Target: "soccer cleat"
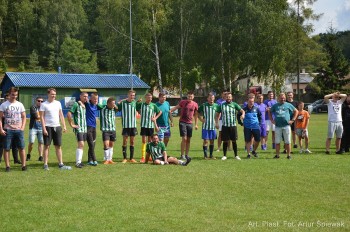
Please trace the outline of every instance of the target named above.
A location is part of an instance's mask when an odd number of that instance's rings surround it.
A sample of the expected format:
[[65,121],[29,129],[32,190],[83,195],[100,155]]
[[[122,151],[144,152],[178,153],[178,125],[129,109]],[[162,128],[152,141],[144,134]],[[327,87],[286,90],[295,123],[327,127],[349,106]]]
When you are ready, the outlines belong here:
[[123,164],[127,163],[127,159],[123,159],[122,162]]
[[78,168],[83,168],[84,165],[81,163],[77,163],[75,166]]
[[152,162],[153,161],[151,156],[150,156],[148,161]]
[[236,160],[241,160],[241,159],[238,155],[234,157]]
[[187,166],[191,161],[192,160],[191,157],[187,156],[185,166]]
[[31,155],[29,154],[27,154],[26,159],[26,161],[29,161],[31,157]]
[[308,149],[306,149],[305,148],[304,153],[309,154],[313,153]]
[[105,165],[109,164],[109,162],[110,161],[106,160],[104,162]]
[[[302,154],[304,151],[303,149],[300,149],[299,153]],[[306,153],[307,152],[305,152],[305,153]]]
[[247,156],[247,159],[250,159],[251,157],[251,155],[249,153]]
[[287,159],[291,160],[293,158],[289,155],[288,154]]
[[326,151],[325,154],[329,155],[331,153],[328,151]]
[[72,170],[72,167],[70,166],[66,166],[63,164],[59,164],[60,171],[61,170]]
[[94,162],[93,161],[89,161],[87,164],[87,165],[94,166]]
[[43,169],[46,171],[50,170],[49,169],[48,165],[44,165]]
[[256,151],[252,151],[252,155],[256,158],[258,158],[258,153]]
[[298,148],[297,144],[295,144],[294,143],[293,148]]
[[228,158],[225,156],[224,156],[220,159],[225,160]]
[[138,162],[134,159],[130,159],[129,162],[132,163],[136,163]]
[[109,164],[114,164],[116,163],[111,160],[108,160]]
[[276,155],[272,158],[277,159],[281,158],[280,157],[279,155]]
[[27,171],[27,166],[22,166],[21,170],[22,168],[22,171]]
[[140,163],[145,163],[145,158],[141,158]]
[[5,172],[10,172],[10,167],[6,167],[5,170]]
[[98,164],[98,162],[97,161],[93,161],[93,166],[97,166]]
[[43,161],[43,156],[39,156],[38,161]]
[[181,155],[179,159],[185,160],[186,159],[185,155]]

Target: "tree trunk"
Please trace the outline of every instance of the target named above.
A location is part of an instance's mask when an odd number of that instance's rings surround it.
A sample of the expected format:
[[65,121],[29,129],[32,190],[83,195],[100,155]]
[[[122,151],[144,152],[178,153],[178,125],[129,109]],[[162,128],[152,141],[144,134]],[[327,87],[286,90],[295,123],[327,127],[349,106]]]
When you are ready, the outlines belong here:
[[222,28],[221,26],[220,29],[220,48],[221,52],[220,50],[221,54],[221,69],[222,77],[224,88],[225,90],[227,87],[227,86],[225,78],[225,72],[224,61],[223,46]]
[[156,22],[155,12],[153,6],[152,9],[152,17],[153,31],[154,43],[155,51],[156,61],[157,71],[158,79],[159,91],[162,92],[163,92],[162,81],[160,66],[160,62],[159,55],[157,39]]

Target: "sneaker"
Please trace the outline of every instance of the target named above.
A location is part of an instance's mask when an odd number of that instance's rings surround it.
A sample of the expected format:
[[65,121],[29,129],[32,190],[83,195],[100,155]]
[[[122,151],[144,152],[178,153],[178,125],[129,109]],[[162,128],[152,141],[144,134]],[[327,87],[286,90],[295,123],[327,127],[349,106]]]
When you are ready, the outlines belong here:
[[285,149],[284,148],[283,154],[286,154],[287,153]]
[[127,163],[127,159],[123,159],[122,162],[123,164]]
[[22,171],[27,171],[27,166],[22,166],[21,170],[22,168]]
[[298,148],[297,144],[295,144],[294,143],[293,148]]
[[225,156],[224,156],[220,159],[225,160],[228,158]]
[[81,163],[77,163],[75,166],[78,168],[83,168],[84,165]]
[[13,164],[22,164],[21,161],[17,160],[13,162],[15,163]]
[[263,150],[267,150],[267,144],[265,144],[264,143],[262,151]]
[[29,154],[27,154],[26,159],[26,161],[29,161],[31,157],[31,155]]
[[109,164],[114,164],[116,163],[111,160],[108,160]]
[[249,153],[247,156],[247,159],[250,159],[251,157],[251,155]]
[[325,154],[329,155],[331,153],[328,151],[326,151]]
[[185,160],[186,159],[185,155],[181,155],[179,159]]
[[252,155],[256,158],[258,158],[258,153],[254,151],[252,151]]
[[93,161],[93,166],[97,166],[98,164],[98,162],[97,161]]
[[214,156],[210,157],[209,159],[216,160],[216,157],[212,157]]
[[10,172],[10,167],[6,167],[5,170],[5,172]]
[[304,153],[311,154],[312,153],[309,149],[305,149],[304,152]]
[[337,151],[336,150],[336,154],[343,154],[343,151],[341,150]]
[[49,169],[48,165],[44,165],[43,169],[46,171],[50,170]]
[[238,155],[234,157],[236,160],[241,160],[241,159]]
[[279,155],[276,155],[272,158],[277,159],[281,158],[280,157]]
[[145,158],[142,158],[140,161],[140,163],[145,163]]
[[185,166],[187,166],[191,161],[192,160],[191,157],[187,156]]
[[38,161],[43,161],[43,156],[39,156]]
[[138,162],[134,159],[130,159],[129,162],[132,163],[136,163]]
[[289,155],[288,154],[287,159],[291,160],[293,158]]
[[110,164],[108,160],[105,160],[104,163],[105,165]]
[[[299,153],[302,154],[304,152],[303,149],[300,149]],[[306,151],[306,150],[305,150]],[[306,152],[305,152],[306,153]]]
[[87,165],[94,166],[94,162],[93,161],[89,161],[87,164]]
[[60,170],[72,170],[72,167],[70,166],[66,166],[62,164],[63,165],[59,165]]
[[217,149],[216,152],[220,152],[220,149]]

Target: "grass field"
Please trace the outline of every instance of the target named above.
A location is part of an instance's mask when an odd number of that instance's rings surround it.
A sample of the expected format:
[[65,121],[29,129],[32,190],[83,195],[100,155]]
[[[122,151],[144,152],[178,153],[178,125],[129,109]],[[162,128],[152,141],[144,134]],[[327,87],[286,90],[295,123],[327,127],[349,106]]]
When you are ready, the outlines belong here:
[[[243,147],[243,131],[239,127],[239,151],[242,161],[233,160],[231,151],[228,160],[203,160],[200,130],[195,132],[192,143],[191,154],[193,160],[189,166],[157,166],[141,164],[121,164],[121,140],[119,136],[114,149],[115,165],[99,165],[95,167],[74,168],[70,171],[62,171],[57,168],[57,161],[52,149],[50,155],[50,171],[44,171],[41,163],[37,161],[37,150],[32,153],[32,161],[28,161],[28,172],[21,172],[19,166],[13,165],[10,173],[4,173],[4,162],[0,167],[0,186],[2,194],[2,203],[0,209],[0,231],[250,231],[350,231],[350,154],[335,155],[334,141],[332,141],[332,155],[324,155],[327,124],[327,114],[320,114],[311,116],[309,132],[311,141],[310,149],[313,153],[309,155],[299,155],[298,150],[294,148],[293,160],[287,160],[284,155],[278,160],[273,159],[274,153],[271,149],[265,152],[259,151],[260,158],[247,160]],[[74,165],[76,143],[71,128],[63,137],[63,156],[66,164]],[[168,150],[169,155],[179,156],[180,140],[177,127],[173,127]],[[102,142],[99,132],[96,150],[99,162],[103,158]],[[135,155],[139,160],[141,148],[140,143],[141,139],[138,135]],[[87,157],[87,145],[84,152],[84,161]],[[221,158],[222,154],[215,151],[216,157]]]

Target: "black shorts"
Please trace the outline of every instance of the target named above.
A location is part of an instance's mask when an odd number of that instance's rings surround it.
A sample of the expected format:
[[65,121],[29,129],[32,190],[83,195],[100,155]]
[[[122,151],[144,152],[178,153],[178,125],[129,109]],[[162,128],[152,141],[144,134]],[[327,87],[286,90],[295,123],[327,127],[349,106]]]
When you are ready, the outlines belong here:
[[141,131],[140,135],[143,136],[152,136],[154,133],[154,128],[147,128],[141,127]]
[[123,128],[122,132],[122,136],[136,136],[138,134],[137,129],[138,128]]
[[228,140],[236,141],[238,138],[237,131],[237,127],[235,126],[230,127],[222,126],[222,132],[221,130],[222,136],[222,141],[230,141]]
[[184,123],[185,122],[180,122],[179,124],[180,136],[182,137],[186,136],[188,137],[192,137],[192,132],[193,128],[192,124]]
[[80,133],[76,133],[76,137],[78,142],[81,141],[86,141],[87,139],[87,133],[83,133],[79,132]]
[[44,143],[44,145],[48,146],[51,145],[51,141],[53,140],[53,144],[56,146],[61,146],[62,144],[62,130],[61,126],[57,126],[59,127],[45,127],[48,134],[49,135],[43,135]]
[[291,131],[295,132],[293,131],[295,131],[295,126],[294,125],[296,124],[293,123],[289,126],[291,126]]
[[252,129],[244,128],[244,134],[245,142],[250,142],[252,137],[253,135],[253,137],[256,142],[260,142],[261,138],[261,136],[260,129]]
[[103,141],[114,141],[112,142],[116,141],[116,132],[114,131],[105,131],[103,132],[102,133],[102,137]]

